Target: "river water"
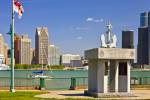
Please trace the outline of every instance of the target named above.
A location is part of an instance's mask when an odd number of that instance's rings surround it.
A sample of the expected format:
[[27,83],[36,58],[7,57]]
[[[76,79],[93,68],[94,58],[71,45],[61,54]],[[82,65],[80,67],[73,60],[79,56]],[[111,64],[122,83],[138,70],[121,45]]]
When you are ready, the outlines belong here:
[[[88,71],[86,70],[72,70],[74,71],[68,70],[54,70],[50,71],[44,71],[44,74],[54,77],[54,79],[46,79],[45,85],[46,83],[46,89],[69,89],[71,84],[71,77],[83,77],[88,77]],[[39,79],[32,79],[30,78],[29,80],[30,75],[31,75],[36,71],[26,70],[15,70],[15,86],[34,86],[34,87],[39,85]],[[10,84],[10,71],[0,71],[0,86],[7,86],[7,88]],[[150,71],[141,71],[137,70],[135,71],[131,71],[131,77],[138,77],[136,78],[143,77],[150,77]],[[76,83],[78,85],[87,85],[88,82],[87,78],[86,79],[84,78],[76,78],[78,79]]]
[[[79,77],[87,77],[88,75],[88,71],[86,70],[74,70],[76,71],[72,70],[74,71],[68,70],[53,70],[51,71],[44,71],[44,74],[51,76],[53,76],[55,78],[64,78]],[[32,75],[34,71],[35,72],[37,71],[25,70],[15,70],[15,77],[18,78],[28,78],[30,74],[31,75]],[[0,71],[0,77],[10,77],[10,71]]]

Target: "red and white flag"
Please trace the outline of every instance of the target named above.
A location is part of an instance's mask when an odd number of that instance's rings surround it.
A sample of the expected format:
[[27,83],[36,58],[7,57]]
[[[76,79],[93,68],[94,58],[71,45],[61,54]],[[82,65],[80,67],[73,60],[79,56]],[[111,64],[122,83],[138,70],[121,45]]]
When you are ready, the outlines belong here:
[[24,10],[22,5],[18,0],[14,0],[14,10],[17,14],[18,13],[19,18],[21,18],[23,14]]

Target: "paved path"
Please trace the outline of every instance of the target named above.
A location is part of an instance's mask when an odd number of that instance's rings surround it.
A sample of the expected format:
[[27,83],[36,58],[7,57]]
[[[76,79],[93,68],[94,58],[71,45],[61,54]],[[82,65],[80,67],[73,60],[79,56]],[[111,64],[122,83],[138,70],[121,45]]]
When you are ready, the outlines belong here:
[[[54,98],[58,99],[73,98],[77,98],[75,99],[79,98],[92,99],[96,99],[98,98],[87,97],[89,96],[84,96],[84,90],[56,90],[58,91],[54,90],[56,91],[49,91],[49,93],[45,94],[37,95],[34,97],[45,98]],[[128,97],[114,98],[100,98],[103,99],[108,99],[106,100],[111,99],[128,99],[126,100],[131,99],[150,99],[150,90],[133,90],[130,92],[136,96],[138,97]]]

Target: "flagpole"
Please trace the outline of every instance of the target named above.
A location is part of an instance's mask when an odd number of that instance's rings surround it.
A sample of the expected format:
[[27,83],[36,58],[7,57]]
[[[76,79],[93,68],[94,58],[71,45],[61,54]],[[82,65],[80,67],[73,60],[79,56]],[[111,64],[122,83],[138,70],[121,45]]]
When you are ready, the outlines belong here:
[[12,31],[11,36],[11,79],[10,88],[10,92],[15,92],[14,83],[14,0],[12,0],[12,23],[11,28],[12,26],[12,30],[11,33]]

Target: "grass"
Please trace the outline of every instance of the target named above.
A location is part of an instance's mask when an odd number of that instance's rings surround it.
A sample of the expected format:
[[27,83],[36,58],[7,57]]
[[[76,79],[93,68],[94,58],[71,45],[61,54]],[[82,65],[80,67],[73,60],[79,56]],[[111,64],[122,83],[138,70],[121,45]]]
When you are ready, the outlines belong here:
[[34,96],[39,94],[43,94],[45,92],[17,92],[13,93],[7,92],[0,92],[0,100],[43,100],[45,99],[35,98],[34,97]]
[[[4,91],[1,91],[0,94],[0,100],[59,100],[57,99],[48,99],[36,98],[33,96],[46,93],[48,92],[18,92],[12,93]],[[71,99],[67,98],[69,99],[63,99],[66,100],[78,100],[76,99]],[[80,100],[90,100],[88,99],[77,99]]]

